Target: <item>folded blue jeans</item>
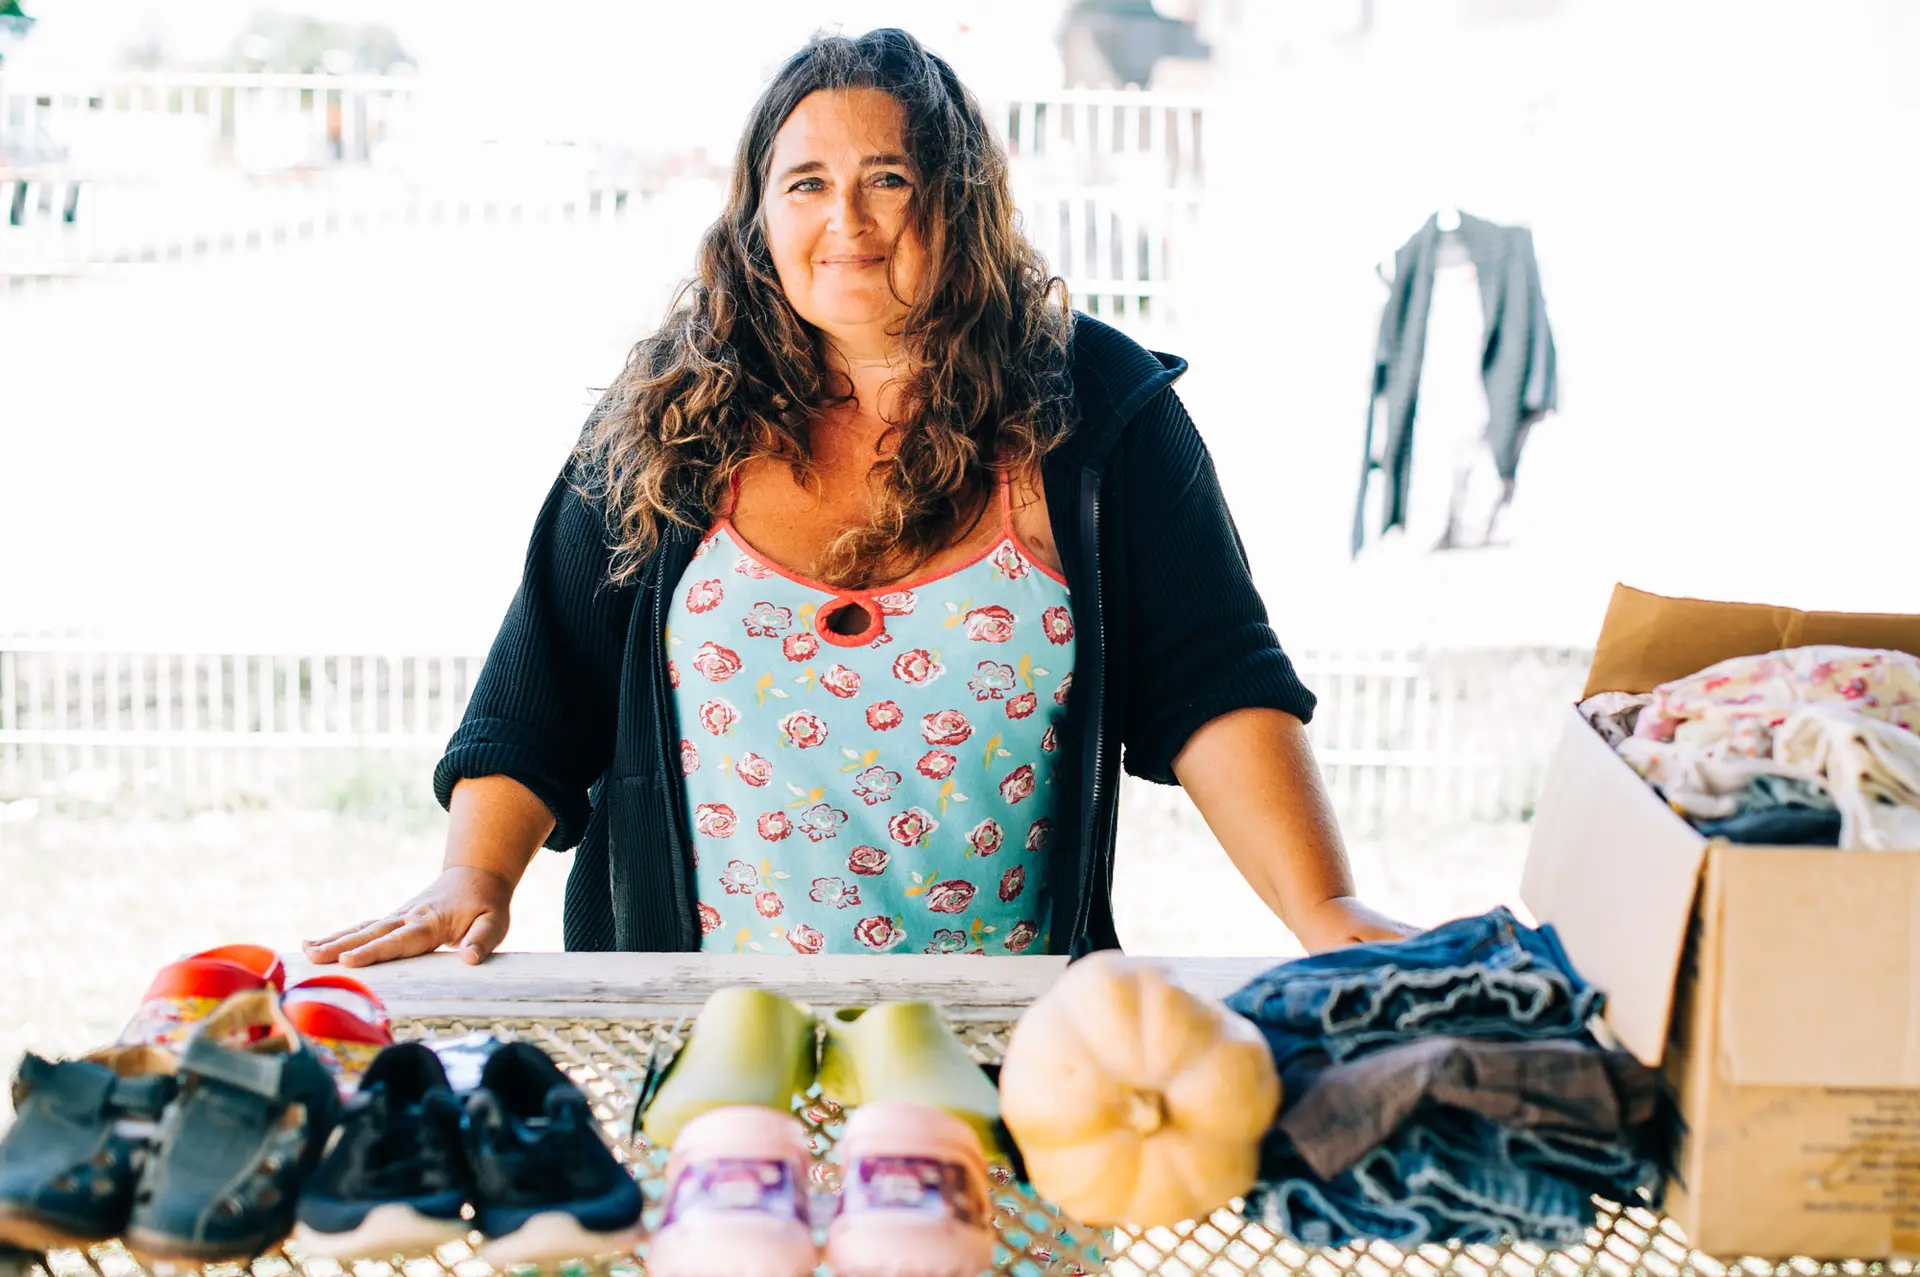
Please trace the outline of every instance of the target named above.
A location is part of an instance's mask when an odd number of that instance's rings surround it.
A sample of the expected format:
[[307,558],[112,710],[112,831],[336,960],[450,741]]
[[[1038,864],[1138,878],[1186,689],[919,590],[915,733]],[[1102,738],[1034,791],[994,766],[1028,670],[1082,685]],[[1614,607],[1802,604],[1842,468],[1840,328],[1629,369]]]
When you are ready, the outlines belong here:
[[[1319,1246],[1376,1238],[1402,1247],[1442,1241],[1497,1242],[1507,1237],[1556,1247],[1581,1241],[1594,1216],[1593,1196],[1632,1202],[1659,1185],[1661,1164],[1630,1146],[1562,1131],[1509,1130],[1466,1110],[1429,1105],[1349,1169],[1329,1179],[1318,1178],[1277,1127],[1263,1146],[1261,1184],[1248,1197],[1248,1214],[1303,1244]],[[1286,963],[1256,978],[1226,1001],[1261,1029],[1282,1072],[1285,1094],[1296,1099],[1319,1070],[1379,1050],[1434,1036],[1514,1041],[1564,1039],[1593,1043],[1586,1026],[1603,1004],[1602,994],[1577,975],[1551,928],[1527,929],[1505,908],[1457,920],[1405,941],[1353,946]]]
[[1658,1169],[1624,1146],[1569,1133],[1504,1128],[1474,1113],[1435,1107],[1402,1128],[1348,1171],[1324,1181],[1295,1159],[1262,1168],[1267,1180],[1247,1196],[1247,1216],[1307,1246],[1336,1246],[1359,1240],[1381,1240],[1402,1248],[1452,1241],[1490,1245],[1513,1239],[1555,1248],[1581,1244],[1594,1220],[1593,1196],[1628,1200],[1658,1177]]
[[1249,982],[1226,1002],[1261,1028],[1282,1071],[1300,1053],[1318,1048],[1336,1063],[1377,1048],[1435,1035],[1506,1040],[1578,1037],[1602,1004],[1602,995],[1577,976],[1551,927],[1528,929],[1502,906],[1486,914],[1455,920],[1404,941],[1350,946],[1283,964]]

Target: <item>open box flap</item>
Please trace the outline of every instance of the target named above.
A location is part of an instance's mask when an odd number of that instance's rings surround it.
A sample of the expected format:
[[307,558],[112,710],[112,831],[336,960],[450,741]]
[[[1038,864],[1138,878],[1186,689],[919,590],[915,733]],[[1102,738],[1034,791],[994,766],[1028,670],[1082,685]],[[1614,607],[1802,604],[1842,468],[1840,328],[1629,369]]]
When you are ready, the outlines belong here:
[[1627,766],[1572,707],[1538,802],[1520,896],[1537,921],[1553,924],[1579,974],[1608,994],[1606,1021],[1620,1043],[1649,1065],[1661,1063],[1676,980],[1706,842]]
[[1920,655],[1920,615],[1814,612],[1760,605],[1671,598],[1616,585],[1598,641],[1585,695],[1606,691],[1644,692],[1731,658],[1802,646],[1832,644],[1899,650]]
[[1735,1083],[1765,1086],[1920,1087],[1920,853],[1742,847],[1714,844],[1709,871],[1710,928],[1720,934],[1719,1067]]

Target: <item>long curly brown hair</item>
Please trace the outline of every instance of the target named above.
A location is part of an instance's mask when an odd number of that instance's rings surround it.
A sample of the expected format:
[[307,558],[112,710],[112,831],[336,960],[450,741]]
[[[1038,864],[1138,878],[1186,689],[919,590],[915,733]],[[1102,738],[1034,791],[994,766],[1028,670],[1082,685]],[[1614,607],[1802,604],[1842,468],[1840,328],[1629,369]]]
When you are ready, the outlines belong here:
[[859,37],[820,36],[788,60],[756,103],[738,148],[726,210],[702,237],[695,276],[683,285],[660,329],[638,342],[581,441],[578,472],[583,491],[604,505],[615,550],[610,574],[617,584],[634,580],[670,522],[703,527],[742,467],[763,457],[785,460],[800,483],[812,479],[808,423],[821,410],[851,402],[851,391],[825,364],[821,334],[800,319],[781,288],[760,217],[775,136],[797,105],[816,90],[882,89],[902,105],[906,152],[918,176],[909,213],[926,251],[925,287],[909,303],[901,337],[906,370],[889,432],[894,450],[876,465],[873,521],[839,535],[816,568],[829,582],[855,588],[897,577],[959,539],[986,508],[998,472],[1029,473],[1066,433],[1071,390],[1067,354],[1072,322],[1064,284],[1052,275],[1018,228],[1005,157],[978,103],[947,64],[903,30],[883,28]]

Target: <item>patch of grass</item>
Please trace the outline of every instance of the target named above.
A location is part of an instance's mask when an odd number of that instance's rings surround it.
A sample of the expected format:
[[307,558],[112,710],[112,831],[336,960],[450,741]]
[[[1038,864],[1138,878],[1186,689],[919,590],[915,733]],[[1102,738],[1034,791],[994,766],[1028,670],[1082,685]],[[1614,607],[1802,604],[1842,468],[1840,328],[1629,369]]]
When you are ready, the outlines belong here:
[[298,805],[330,813],[343,819],[376,821],[402,832],[421,832],[435,825],[444,815],[432,792],[430,780],[433,760],[384,752],[358,751],[333,756],[314,768],[295,791],[304,799]]

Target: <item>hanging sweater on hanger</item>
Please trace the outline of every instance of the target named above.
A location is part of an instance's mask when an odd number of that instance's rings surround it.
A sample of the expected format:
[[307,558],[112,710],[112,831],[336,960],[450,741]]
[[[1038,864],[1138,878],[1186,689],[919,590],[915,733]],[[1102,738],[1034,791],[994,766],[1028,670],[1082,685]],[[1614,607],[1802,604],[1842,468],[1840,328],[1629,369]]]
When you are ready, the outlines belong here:
[[[1531,233],[1524,228],[1503,226],[1461,213],[1458,233],[1477,274],[1484,328],[1481,370],[1489,412],[1484,436],[1498,476],[1510,494],[1528,428],[1557,405],[1556,352],[1546,313]],[[1394,273],[1376,347],[1362,466],[1352,537],[1352,552],[1357,556],[1368,540],[1366,495],[1374,469],[1382,470],[1386,482],[1379,532],[1406,525],[1414,459],[1413,432],[1442,233],[1436,217],[1430,218],[1395,255]],[[1374,449],[1375,411],[1384,401],[1382,445]]]

